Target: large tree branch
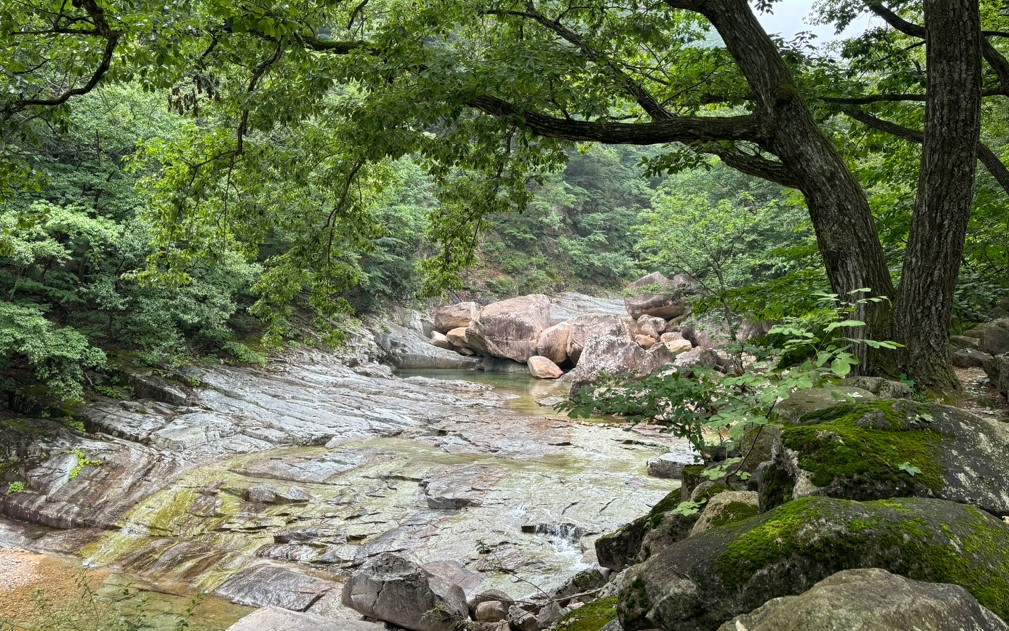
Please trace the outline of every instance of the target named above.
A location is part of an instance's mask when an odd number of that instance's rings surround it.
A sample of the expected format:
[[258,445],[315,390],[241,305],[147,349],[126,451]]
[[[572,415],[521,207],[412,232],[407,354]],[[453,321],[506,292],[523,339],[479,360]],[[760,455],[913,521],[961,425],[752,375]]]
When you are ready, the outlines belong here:
[[753,114],[729,117],[678,117],[647,123],[628,123],[600,122],[564,119],[522,109],[504,100],[490,96],[479,96],[469,100],[466,104],[492,116],[510,119],[519,126],[537,135],[551,138],[575,141],[592,141],[608,144],[622,144],[645,145],[675,142],[748,141],[759,144],[766,139],[762,117]]
[[62,105],[72,97],[86,94],[93,90],[110,69],[113,55],[122,35],[122,31],[114,29],[108,21],[104,11],[96,0],[79,0],[73,5],[84,9],[95,28],[81,34],[89,36],[97,36],[103,38],[105,43],[100,61],[88,80],[83,86],[71,87],[51,98],[27,98],[17,99],[3,108],[0,112],[0,119],[5,120],[18,113],[30,107],[52,107]]
[[563,25],[559,19],[552,20],[538,11],[533,3],[529,1],[526,11],[487,11],[488,14],[504,14],[531,19],[579,49],[584,56],[591,61],[604,67],[618,85],[630,95],[654,121],[669,119],[672,115],[647,91],[610,59],[594,48],[579,34]]
[[[854,107],[843,108],[845,114],[869,127],[916,144],[922,144],[924,140],[924,132],[908,128],[880,118]],[[978,159],[986,169],[1003,188],[1009,195],[1009,170],[992,149],[982,142],[977,144]]]
[[779,161],[771,160],[755,154],[746,153],[736,148],[729,149],[718,145],[707,147],[702,147],[701,151],[717,156],[728,166],[743,173],[773,182],[789,188],[798,188],[799,183],[794,173]]

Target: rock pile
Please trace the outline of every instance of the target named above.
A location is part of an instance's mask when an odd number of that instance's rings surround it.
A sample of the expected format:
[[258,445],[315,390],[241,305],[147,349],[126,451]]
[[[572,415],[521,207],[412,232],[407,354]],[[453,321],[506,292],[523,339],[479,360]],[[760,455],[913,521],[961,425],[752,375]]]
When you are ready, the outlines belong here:
[[[682,487],[660,502],[649,514],[596,541],[598,563],[616,572],[593,605],[613,607],[592,629],[703,631],[830,629],[889,630],[916,628],[936,631],[1009,629],[1009,570],[1002,551],[1009,545],[1007,478],[999,461],[1009,447],[1008,427],[949,406],[879,398],[868,392],[842,402],[832,393],[813,390],[782,405],[773,424],[752,429],[743,444],[743,467],[713,482],[702,464],[684,466]],[[882,394],[900,384],[858,382]]]
[[[515,364],[526,364],[531,375],[543,379],[557,379],[572,371],[573,387],[596,381],[604,373],[648,374],[667,366],[687,367],[699,364],[727,367],[729,359],[713,349],[709,336],[679,322],[688,312],[685,296],[690,280],[683,277],[667,278],[659,273],[652,273],[630,284],[623,302],[627,315],[593,314],[558,320],[552,317],[552,306],[548,297],[537,294],[518,297],[481,306],[474,302],[462,302],[441,308],[434,315],[430,343],[440,349],[451,349],[466,357],[484,356],[482,367],[488,370],[508,370]],[[557,309],[561,314],[570,315],[563,309]]]
[[571,617],[587,603],[595,599],[607,584],[608,571],[598,568],[586,569],[556,590],[518,601],[498,589],[479,593],[468,600],[463,588],[433,571],[431,566],[422,566],[392,552],[379,555],[361,567],[344,585],[342,603],[368,617],[415,631],[450,631],[464,629],[471,631],[538,631],[554,628],[567,617]]

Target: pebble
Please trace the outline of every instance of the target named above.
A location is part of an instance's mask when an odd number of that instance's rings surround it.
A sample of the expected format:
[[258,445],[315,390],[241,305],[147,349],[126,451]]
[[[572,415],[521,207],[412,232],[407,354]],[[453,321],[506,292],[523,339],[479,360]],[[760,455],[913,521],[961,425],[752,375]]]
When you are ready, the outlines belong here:
[[33,583],[42,578],[35,570],[38,563],[37,557],[28,553],[11,548],[0,547],[0,593],[10,592],[19,587]]

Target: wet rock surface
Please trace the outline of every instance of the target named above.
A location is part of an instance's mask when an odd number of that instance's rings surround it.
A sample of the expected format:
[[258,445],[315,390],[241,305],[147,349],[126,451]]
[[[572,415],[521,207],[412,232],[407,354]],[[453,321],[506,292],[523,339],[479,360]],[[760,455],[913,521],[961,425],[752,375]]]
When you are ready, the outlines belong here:
[[[23,470],[27,491],[0,497],[0,511],[21,521],[11,528],[0,527],[0,542],[74,553],[94,564],[111,564],[152,580],[188,584],[255,607],[277,607],[332,619],[361,620],[339,602],[344,582],[357,568],[383,553],[396,553],[422,565],[450,560],[459,562],[454,579],[470,594],[497,588],[518,599],[539,588],[553,590],[595,562],[593,540],[653,506],[677,483],[645,477],[645,460],[683,448],[681,440],[645,430],[570,423],[535,404],[547,390],[529,397],[535,416],[506,410],[506,397],[485,385],[425,377],[398,378],[372,363],[349,369],[343,361],[324,353],[304,352],[263,369],[221,367],[188,371],[196,386],[183,406],[149,400],[124,402],[101,398],[82,413],[90,433],[84,436],[62,430],[53,432],[45,454]],[[523,533],[526,524],[544,525]]]

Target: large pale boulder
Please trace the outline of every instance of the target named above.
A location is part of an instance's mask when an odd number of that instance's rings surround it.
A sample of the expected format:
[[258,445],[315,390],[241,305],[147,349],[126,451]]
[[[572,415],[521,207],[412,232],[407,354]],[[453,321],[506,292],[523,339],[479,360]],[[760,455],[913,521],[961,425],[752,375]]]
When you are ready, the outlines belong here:
[[739,616],[719,627],[719,631],[810,631],[953,631],[1009,631],[1009,626],[961,587],[951,584],[916,581],[876,568],[844,570],[824,579],[802,594],[773,599],[752,612]]
[[466,337],[472,348],[490,356],[510,359],[524,364],[534,354],[541,335],[550,325],[550,301],[545,295],[534,294],[493,303],[484,307],[480,314],[480,318],[470,323],[466,331]]
[[366,562],[345,584],[342,596],[343,604],[367,616],[388,622],[413,631],[453,631],[459,624],[468,619],[468,608],[465,595],[462,588],[430,573],[420,566],[393,553],[383,553]]
[[665,319],[670,319],[683,315],[686,310],[686,306],[681,287],[660,273],[656,272],[638,279],[627,287],[629,295],[624,299],[626,311],[636,320],[643,315],[653,316]]
[[455,350],[455,345],[452,344],[445,334],[440,333],[437,331],[432,331],[430,335],[432,344],[437,347],[447,350]]
[[691,351],[693,347],[692,343],[683,337],[681,333],[677,332],[670,332],[668,333],[663,333],[660,340],[671,353],[678,355]]
[[570,321],[571,328],[568,339],[567,348],[567,354],[571,361],[576,364],[580,361],[582,353],[586,345],[590,340],[604,337],[621,339],[630,342],[632,341],[631,332],[623,318],[615,315],[590,315]]
[[434,325],[435,330],[441,333],[446,333],[451,330],[456,328],[469,326],[473,321],[478,319],[480,315],[480,306],[475,302],[462,302],[455,304],[440,308],[435,312]]
[[545,357],[559,365],[565,363],[568,359],[568,345],[573,326],[571,322],[565,321],[548,328],[542,333],[537,344],[536,351],[537,355]]
[[983,605],[1002,617],[1009,615],[1009,602],[995,585],[1004,586],[1009,579],[1003,551],[1009,546],[1009,527],[1002,520],[973,507],[937,499],[903,498],[862,503],[824,497],[799,499],[757,517],[714,528],[652,552],[647,561],[630,569],[617,608],[624,630],[669,629],[681,631],[709,631],[736,616],[756,609],[772,598],[800,594],[828,576],[847,569],[875,567],[919,581],[959,583]]
[[545,357],[539,356],[533,356],[528,361],[529,370],[532,376],[541,379],[557,379],[563,375],[563,371],[558,367],[556,363]]
[[638,332],[643,335],[658,339],[666,329],[667,323],[664,319],[648,315],[641,315],[636,322]]
[[592,338],[586,344],[576,367],[572,372],[572,392],[599,381],[604,375],[637,374],[647,358],[647,351],[633,341],[618,337],[605,336]]

